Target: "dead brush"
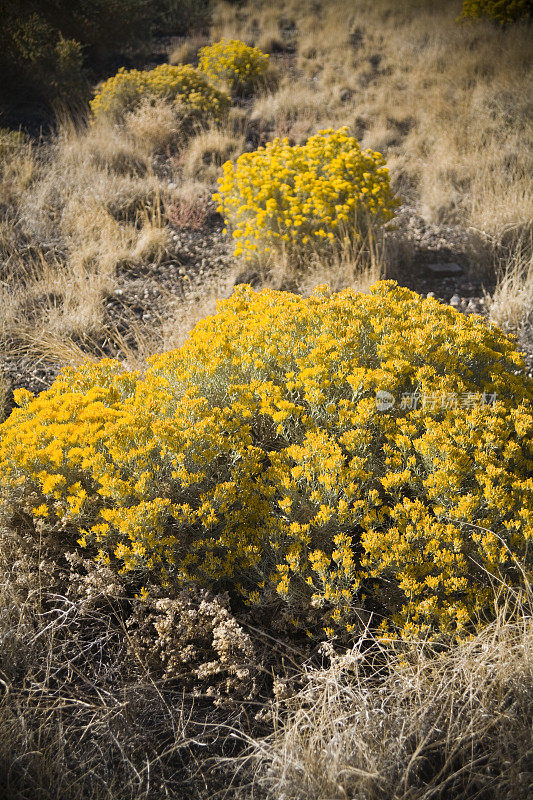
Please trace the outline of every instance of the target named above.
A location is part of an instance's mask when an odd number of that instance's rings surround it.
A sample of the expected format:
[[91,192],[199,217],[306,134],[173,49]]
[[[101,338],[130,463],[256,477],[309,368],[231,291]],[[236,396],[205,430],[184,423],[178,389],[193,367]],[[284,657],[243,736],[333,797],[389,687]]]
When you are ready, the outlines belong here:
[[0,422],[4,421],[10,390],[10,385],[7,379],[4,375],[0,365]]
[[350,651],[340,656],[333,653],[330,667],[322,670],[305,669],[306,687],[287,699],[281,699],[273,705],[272,734],[263,740],[249,740],[247,753],[235,763],[247,775],[247,793],[236,796],[260,798],[289,797],[293,800],[342,800],[358,797],[368,800],[467,800],[526,800],[533,788],[531,722],[533,711],[533,623],[530,598],[510,598],[494,622],[460,645],[435,647],[423,642],[413,644],[381,643],[361,638]]
[[[129,635],[125,623],[136,604],[142,614],[142,601],[133,599],[120,580],[107,569],[88,569],[81,559],[55,552],[52,544],[27,531],[14,541],[0,531],[0,795],[11,800],[88,800],[156,800],[171,796],[197,798],[214,796],[217,776],[199,768],[199,757],[235,752],[236,742],[228,736],[228,728],[239,721],[240,707],[218,709],[206,694],[194,696],[178,679],[149,671],[141,649]],[[215,602],[211,623],[205,608],[206,630],[217,643],[218,607]],[[210,655],[208,634],[204,658]],[[197,658],[201,658],[201,646],[196,645]],[[183,664],[187,664],[187,653],[183,651]]]
[[491,320],[506,330],[516,332],[524,332],[533,325],[533,234],[518,236],[518,241],[513,242],[507,257],[497,259],[497,284],[492,296],[486,294],[485,299],[487,303]]
[[175,191],[167,202],[165,208],[165,212],[171,227],[180,230],[201,230],[205,225],[209,216],[210,192],[205,185],[192,182],[187,184]]

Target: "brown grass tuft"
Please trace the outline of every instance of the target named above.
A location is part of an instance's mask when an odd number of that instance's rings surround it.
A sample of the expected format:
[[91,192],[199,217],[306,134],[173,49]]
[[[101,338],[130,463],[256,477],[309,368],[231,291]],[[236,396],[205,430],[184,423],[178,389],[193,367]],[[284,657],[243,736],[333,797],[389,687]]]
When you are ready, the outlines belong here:
[[183,177],[187,181],[199,181],[215,187],[217,179],[222,173],[222,166],[226,161],[234,159],[244,151],[244,136],[225,130],[217,128],[212,128],[193,137],[179,158]]
[[360,639],[346,655],[333,655],[330,668],[305,670],[305,688],[288,698],[281,697],[273,707],[272,735],[249,743],[248,755],[239,762],[249,779],[255,798],[289,797],[295,800],[343,800],[357,796],[369,800],[427,800],[431,798],[495,800],[524,800],[533,787],[531,768],[531,720],[533,712],[533,621],[526,605],[510,620],[503,615],[472,639],[457,646],[433,649],[422,642],[415,646],[371,644]]

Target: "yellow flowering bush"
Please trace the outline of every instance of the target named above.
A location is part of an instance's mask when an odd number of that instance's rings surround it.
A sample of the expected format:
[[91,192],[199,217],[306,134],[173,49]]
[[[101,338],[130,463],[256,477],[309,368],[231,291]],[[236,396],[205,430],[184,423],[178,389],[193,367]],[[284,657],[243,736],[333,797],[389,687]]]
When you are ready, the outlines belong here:
[[226,93],[211,85],[199,71],[188,65],[173,66],[168,64],[162,64],[151,70],[142,70],[121,68],[116,75],[106,80],[91,102],[91,108],[94,118],[105,116],[115,121],[120,121],[126,112],[134,110],[144,98],[160,98],[170,100],[179,107],[185,119],[194,122],[204,123],[209,120],[220,120],[230,107],[230,99]]
[[390,188],[388,171],[382,154],[369,150],[361,151],[356,139],[348,135],[348,127],[336,131],[329,129],[320,131],[303,145],[291,146],[287,139],[276,139],[255,151],[241,155],[235,164],[227,161],[223,167],[224,174],[219,180],[219,191],[214,197],[236,242],[235,256],[242,255],[249,261],[254,254],[266,254],[282,249],[295,256],[313,251],[331,252],[354,242],[391,219],[398,204]]
[[141,595],[145,583],[195,584],[210,590],[228,589],[251,604],[268,605],[283,600],[297,624],[304,624],[306,609],[322,615],[327,630],[352,631],[362,607],[405,636],[467,630],[477,615],[489,613],[496,586],[520,584],[531,577],[533,518],[533,384],[511,339],[483,322],[384,280],[364,294],[348,290],[332,295],[322,286],[308,299],[289,293],[238,287],[231,298],[220,303],[216,314],[200,322],[180,349],[153,357],[145,374],[128,372],[111,359],[64,371],[50,389],[36,396],[20,390],[15,398],[20,405],[0,427],[0,492],[3,524],[62,538],[66,546],[82,545],[98,560],[133,578]]
[[506,24],[526,18],[532,14],[533,10],[533,5],[531,0],[464,0],[462,14],[462,18],[478,18],[486,16],[502,24]]
[[201,48],[199,52],[199,68],[207,77],[211,81],[227,87],[233,94],[246,94],[254,90],[265,76],[269,65],[269,56],[256,47],[251,47],[238,40],[223,39],[218,42]]

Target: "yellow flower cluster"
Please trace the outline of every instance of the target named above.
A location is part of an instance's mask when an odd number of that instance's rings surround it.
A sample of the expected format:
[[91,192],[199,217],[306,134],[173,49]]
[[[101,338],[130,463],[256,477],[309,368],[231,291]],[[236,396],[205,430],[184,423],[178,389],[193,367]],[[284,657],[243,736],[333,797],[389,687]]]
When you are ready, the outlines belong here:
[[282,249],[296,256],[310,251],[331,251],[351,243],[391,219],[398,204],[390,188],[388,171],[382,154],[369,150],[362,152],[356,140],[347,133],[347,127],[336,130],[322,130],[301,146],[290,146],[287,139],[277,139],[256,151],[240,155],[235,165],[229,161],[223,165],[224,175],[219,180],[219,193],[214,196],[236,241],[235,256],[243,254],[249,261],[255,253],[263,254]]
[[[210,588],[230,587],[252,604],[284,598],[298,620],[312,607],[322,610],[325,626],[352,631],[358,606],[380,611],[391,627],[406,636],[448,631],[460,635],[478,615],[490,612],[495,586],[531,579],[533,516],[533,381],[527,377],[513,341],[483,322],[384,280],[364,294],[348,290],[332,295],[322,286],[308,299],[289,293],[238,287],[230,299],[221,302],[216,314],[200,322],[180,349],[153,357],[146,374],[129,373],[110,359],[65,372],[40,396],[17,392],[18,407],[0,427],[0,493],[3,524],[24,524],[89,548],[94,557],[132,575],[140,588],[148,578],[169,582],[195,582]],[[420,396],[468,395],[468,404],[402,404],[400,398],[414,393]],[[381,411],[375,394],[382,391],[398,399],[387,411]],[[484,396],[495,396],[494,405],[483,404]]]
[[199,52],[199,69],[213,82],[218,83],[228,88],[232,93],[245,94],[253,90],[265,75],[269,65],[269,55],[262,52],[259,48],[247,46],[243,41],[223,39],[218,42],[201,48]]
[[162,64],[151,70],[127,70],[122,67],[116,75],[106,80],[90,104],[94,117],[105,116],[117,121],[121,119],[125,112],[133,109],[145,97],[165,98],[177,104],[186,118],[203,123],[209,119],[220,120],[230,107],[230,98],[226,93],[212,86],[198,70],[188,65],[173,66],[168,64]]
[[487,16],[503,25],[523,19],[527,19],[533,12],[531,0],[463,0],[462,18],[479,18],[483,16]]

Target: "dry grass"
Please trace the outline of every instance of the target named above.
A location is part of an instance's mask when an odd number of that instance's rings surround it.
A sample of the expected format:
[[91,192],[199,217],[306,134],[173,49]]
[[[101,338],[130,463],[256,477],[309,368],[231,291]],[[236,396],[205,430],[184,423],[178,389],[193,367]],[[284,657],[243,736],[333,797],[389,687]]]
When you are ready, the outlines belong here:
[[241,274],[241,282],[250,282],[277,290],[294,291],[308,297],[316,286],[327,284],[333,292],[339,292],[346,288],[351,288],[357,291],[367,291],[372,284],[384,278],[390,265],[395,261],[392,252],[392,239],[389,243],[383,234],[344,247],[327,259],[317,252],[308,256],[300,262],[282,252],[248,266]]
[[302,690],[285,699],[283,685],[272,718],[273,733],[266,739],[252,741],[241,765],[250,782],[242,797],[338,800],[355,797],[370,800],[468,800],[525,800],[533,788],[531,722],[533,711],[533,619],[524,607],[509,622],[503,613],[471,640],[456,646],[433,649],[422,642],[412,647],[370,644],[362,638],[343,656],[335,656],[327,670],[307,669]]
[[492,321],[505,330],[517,333],[533,326],[533,239],[522,239],[512,253],[510,258],[501,263],[498,278],[498,283],[492,296],[487,295],[486,300]]
[[156,153],[175,150],[182,144],[185,139],[182,128],[182,120],[176,107],[167,101],[159,99],[152,101],[146,98],[135,111],[126,115],[125,124],[126,132],[130,135],[134,145],[148,160]]
[[0,795],[11,800],[141,800],[158,800],[172,795],[197,800],[210,795],[207,773],[198,773],[198,755],[231,752],[234,745],[223,747],[227,736],[220,724],[239,717],[235,712],[218,713],[212,702],[185,690],[180,683],[149,671],[141,652],[136,648],[124,623],[131,612],[131,601],[124,596],[124,590],[111,574],[95,571],[88,574],[78,560],[77,566],[60,557],[48,561],[36,543],[25,548],[3,538],[0,576]]
[[193,137],[181,154],[180,163],[184,182],[197,181],[202,182],[214,188],[216,187],[217,179],[222,173],[222,166],[226,161],[233,160],[244,151],[244,136],[231,131],[217,128],[212,128]]
[[[163,194],[167,184],[154,172],[152,160],[169,129],[165,106],[138,109],[138,116],[129,118],[123,131],[99,123],[88,127],[64,123],[55,137],[37,147],[24,142],[5,153],[0,170],[0,194],[2,199],[3,217],[0,226],[0,247],[3,258],[0,289],[3,301],[0,313],[0,336],[3,349],[27,350],[35,359],[50,351],[55,340],[58,360],[70,349],[76,352],[78,341],[104,340],[107,336],[104,303],[115,287],[117,269],[141,263],[157,262],[165,255],[169,232],[163,213]],[[156,112],[162,115],[158,132],[148,125]]]
[[4,420],[6,413],[7,406],[10,389],[10,385],[8,381],[3,374],[2,370],[0,368],[0,423]]
[[169,63],[173,65],[186,64],[196,65],[198,61],[198,52],[200,48],[208,44],[209,40],[203,37],[197,36],[193,36],[186,39],[171,50],[169,54]]
[[277,92],[257,100],[251,117],[264,124],[270,135],[287,135],[300,142],[321,127],[348,125],[364,145],[386,153],[396,187],[432,222],[469,225],[498,236],[507,228],[529,226],[533,217],[533,202],[530,187],[533,133],[531,118],[532,74],[530,56],[530,29],[526,24],[502,29],[487,23],[456,25],[457,7],[444,1],[430,4],[417,0],[402,3],[362,1],[349,7],[336,0],[311,2],[290,1],[281,10],[262,0],[252,0],[241,6],[218,2],[213,25],[213,36],[232,36],[254,44],[277,28],[296,48],[296,55]]
[[519,349],[526,353],[528,364],[533,368],[533,243],[531,235],[526,235],[519,238],[517,243],[513,244],[507,257],[500,258],[498,270],[497,283],[492,295],[486,293],[485,298],[486,305],[491,321],[508,332],[517,337]]

